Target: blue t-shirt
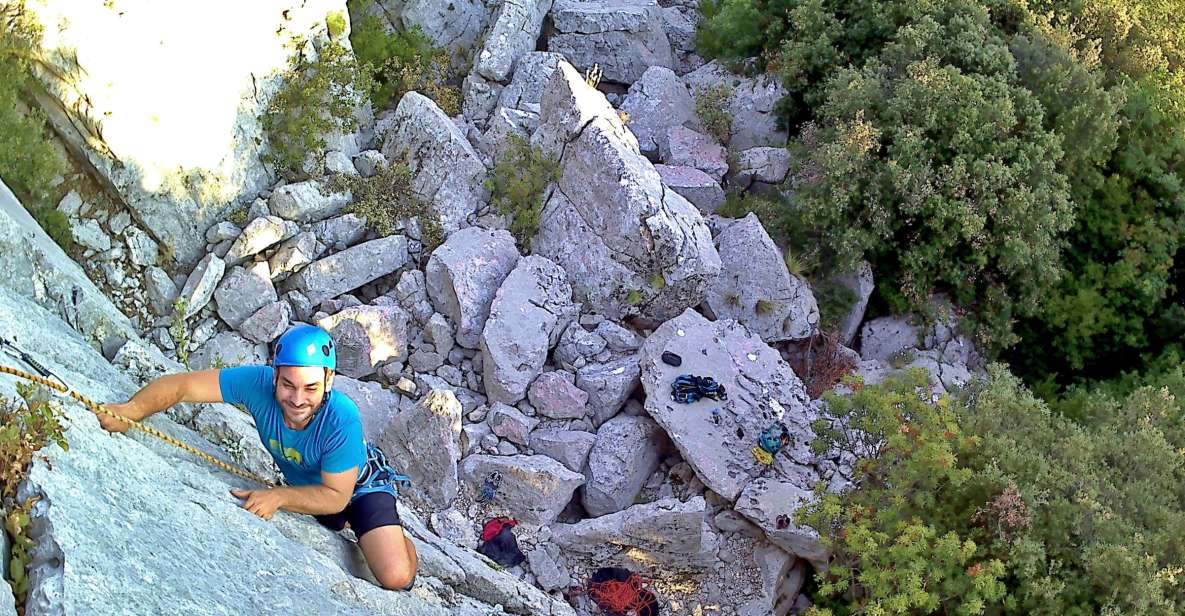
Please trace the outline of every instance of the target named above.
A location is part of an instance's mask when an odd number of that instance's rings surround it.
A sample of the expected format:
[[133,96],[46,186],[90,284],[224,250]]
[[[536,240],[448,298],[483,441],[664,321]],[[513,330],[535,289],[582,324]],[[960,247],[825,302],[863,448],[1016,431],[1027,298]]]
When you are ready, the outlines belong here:
[[[367,461],[367,450],[359,412],[354,402],[344,393],[330,391],[328,400],[303,430],[292,430],[284,424],[282,410],[274,395],[273,367],[257,365],[248,365],[219,370],[219,382],[222,398],[227,403],[244,405],[253,417],[261,441],[279,467],[288,483],[294,486],[321,485],[321,472],[340,473],[356,467],[361,476]],[[394,492],[394,486],[356,487],[352,499],[369,492],[382,491]]]

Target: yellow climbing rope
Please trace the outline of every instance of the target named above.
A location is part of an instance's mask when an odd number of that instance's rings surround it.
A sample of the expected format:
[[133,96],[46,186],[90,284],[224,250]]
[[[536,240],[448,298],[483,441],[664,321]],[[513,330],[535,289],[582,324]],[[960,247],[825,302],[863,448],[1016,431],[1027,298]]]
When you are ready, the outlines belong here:
[[120,415],[105,408],[101,405],[57,382],[17,369],[6,366],[0,364],[0,372],[9,375],[35,382],[67,395],[84,405],[93,412],[101,413],[125,422],[134,428],[190,453],[221,469],[246,479],[271,487],[272,483],[249,471],[226,463],[210,455],[180,441],[158,430],[147,425]]

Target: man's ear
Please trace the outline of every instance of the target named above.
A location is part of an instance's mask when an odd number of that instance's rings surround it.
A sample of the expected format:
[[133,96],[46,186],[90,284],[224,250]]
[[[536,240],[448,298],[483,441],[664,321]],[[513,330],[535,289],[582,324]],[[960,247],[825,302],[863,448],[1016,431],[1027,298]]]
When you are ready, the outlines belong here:
[[324,384],[324,388],[327,393],[332,390],[333,381],[335,374],[333,370],[326,369],[326,374]]

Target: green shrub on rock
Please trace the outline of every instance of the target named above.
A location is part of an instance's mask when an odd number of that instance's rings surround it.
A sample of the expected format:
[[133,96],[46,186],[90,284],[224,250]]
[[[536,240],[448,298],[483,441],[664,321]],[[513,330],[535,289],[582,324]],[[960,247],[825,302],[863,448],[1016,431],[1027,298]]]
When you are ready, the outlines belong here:
[[327,135],[336,130],[351,131],[359,127],[355,112],[371,87],[372,78],[365,65],[360,65],[347,48],[331,38],[320,45],[315,60],[305,56],[303,44],[298,40],[289,68],[282,76],[282,85],[270,100],[260,120],[270,148],[264,157],[265,162],[276,165],[280,174],[290,179],[304,178],[306,157],[313,156],[317,169],[322,167]]
[[924,373],[916,370],[877,386],[862,386],[856,380],[851,398],[828,395],[829,408],[841,421],[818,424],[817,450],[834,447],[866,456],[855,464],[854,489],[842,495],[822,495],[799,519],[817,530],[833,553],[829,569],[817,575],[816,614],[1179,614],[1185,606],[1185,544],[1178,535],[1185,522],[1185,420],[1185,379],[1180,368],[1163,378],[1157,387],[1145,387],[1122,399],[1103,393],[1084,396],[1080,407],[1087,427],[1054,413],[1001,366],[992,365],[986,377],[955,397],[932,395]]
[[524,250],[529,248],[531,240],[537,231],[544,202],[545,190],[551,184],[559,180],[559,166],[557,162],[548,158],[522,138],[516,135],[508,137],[507,149],[496,161],[486,185],[491,194],[491,203],[499,214],[510,217],[510,231]]

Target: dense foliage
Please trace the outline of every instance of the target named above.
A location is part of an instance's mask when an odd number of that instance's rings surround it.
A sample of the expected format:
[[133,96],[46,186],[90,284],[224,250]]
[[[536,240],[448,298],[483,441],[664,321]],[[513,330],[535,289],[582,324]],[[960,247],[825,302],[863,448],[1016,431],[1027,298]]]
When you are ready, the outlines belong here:
[[859,387],[851,398],[828,397],[831,409],[841,421],[821,428],[827,444],[867,456],[856,467],[856,489],[842,495],[825,495],[801,514],[800,520],[817,529],[834,554],[830,569],[818,575],[816,614],[1179,614],[1185,605],[1185,546],[1179,533],[1185,522],[1184,408],[1185,378],[1179,368],[1156,387],[1145,387],[1122,399],[1103,394],[1090,396],[1082,406],[1089,428],[1055,414],[1000,366],[992,366],[989,377],[955,398],[932,396],[924,375],[915,373],[876,387]]
[[763,70],[779,74],[789,94],[780,107],[799,151],[794,214],[775,217],[821,262],[843,267],[862,257],[871,260],[879,282],[873,308],[897,311],[922,308],[932,291],[946,291],[972,313],[980,343],[1004,357],[1047,398],[1055,396],[1071,383],[1113,378],[1123,371],[1140,371],[1179,349],[1182,304],[1180,242],[1185,217],[1180,189],[1185,163],[1185,32],[1171,3],[1122,0],[946,1],[716,0],[700,4],[705,17],[697,34],[700,51],[742,71]]

